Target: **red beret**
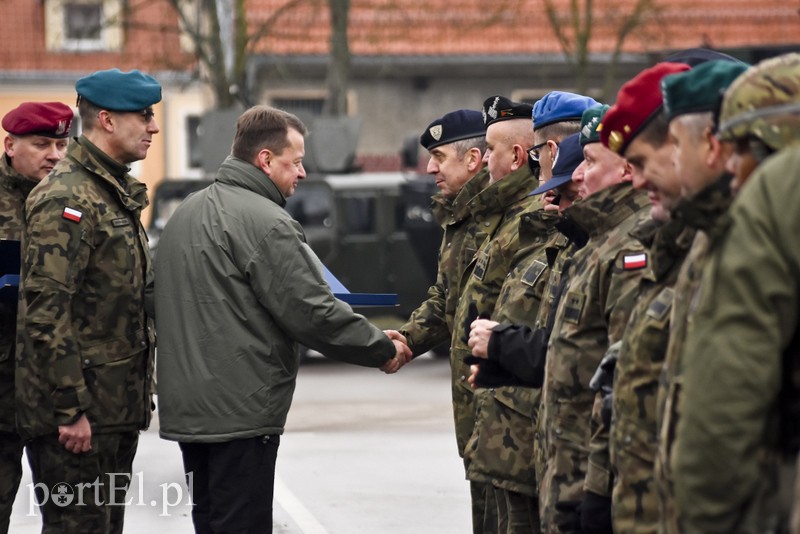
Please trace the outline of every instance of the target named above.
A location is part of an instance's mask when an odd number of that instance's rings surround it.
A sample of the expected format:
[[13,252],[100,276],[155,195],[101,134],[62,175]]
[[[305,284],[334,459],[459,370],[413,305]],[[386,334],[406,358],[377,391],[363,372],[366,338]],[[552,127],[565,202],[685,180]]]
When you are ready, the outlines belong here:
[[639,132],[662,108],[663,100],[660,85],[662,79],[668,75],[690,70],[690,66],[680,63],[663,62],[643,71],[623,85],[618,93],[616,103],[608,110],[597,129],[600,134],[600,140],[603,145],[621,156],[630,142]]
[[72,109],[62,103],[56,102],[43,103],[39,102],[25,102],[9,112],[2,118],[2,128],[10,134],[19,135],[35,134],[55,138],[64,138],[68,137],[71,124],[74,115]]

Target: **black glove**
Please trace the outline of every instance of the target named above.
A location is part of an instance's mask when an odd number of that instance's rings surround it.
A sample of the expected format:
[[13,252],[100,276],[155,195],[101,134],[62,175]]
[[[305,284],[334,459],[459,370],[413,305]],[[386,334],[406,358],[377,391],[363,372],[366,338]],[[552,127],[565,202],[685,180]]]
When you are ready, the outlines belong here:
[[613,530],[611,518],[611,497],[606,497],[587,491],[580,507],[580,521],[581,531],[585,534],[613,534]]
[[612,412],[613,398],[614,396],[612,392],[603,397],[601,403],[601,413],[600,413],[603,424],[606,429],[611,429]]
[[559,501],[555,504],[556,516],[556,524],[559,531],[569,533],[578,534],[582,534],[581,525],[581,511],[582,501]]

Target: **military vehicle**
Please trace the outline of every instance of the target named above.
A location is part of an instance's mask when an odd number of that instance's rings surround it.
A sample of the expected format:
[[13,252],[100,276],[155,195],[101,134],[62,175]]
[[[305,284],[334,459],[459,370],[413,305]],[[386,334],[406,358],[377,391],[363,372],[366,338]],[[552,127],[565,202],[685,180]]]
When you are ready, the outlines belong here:
[[[428,176],[397,172],[312,175],[299,184],[294,195],[288,199],[286,209],[303,227],[309,244],[325,265],[353,293],[393,293],[398,295],[398,307],[360,308],[359,312],[369,316],[393,315],[404,320],[427,297],[427,289],[435,280],[441,231],[434,221],[429,207],[430,197],[435,191],[435,184]],[[188,195],[209,185],[212,180],[164,180],[155,190],[151,223],[148,229],[152,252],[157,254],[158,236],[177,205]]]

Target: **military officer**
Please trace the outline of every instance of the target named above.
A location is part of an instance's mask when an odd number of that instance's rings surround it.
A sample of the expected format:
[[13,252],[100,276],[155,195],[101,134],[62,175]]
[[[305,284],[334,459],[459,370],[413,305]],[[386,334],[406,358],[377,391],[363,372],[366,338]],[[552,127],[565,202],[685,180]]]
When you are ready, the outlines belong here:
[[800,257],[797,239],[800,150],[800,54],[793,53],[766,60],[742,73],[725,91],[719,118],[718,137],[735,145],[727,167],[734,175],[734,188],[740,188],[720,236],[710,251],[697,311],[687,333],[683,360],[683,397],[672,458],[676,502],[682,530],[688,534],[726,532],[787,532],[791,501],[791,480],[800,442],[797,420],[800,403],[800,366],[798,358],[798,326]]
[[[73,113],[69,107],[60,102],[25,102],[9,112],[2,118],[2,127],[7,133],[3,143],[5,151],[0,161],[0,240],[20,241],[24,222],[23,210],[26,198],[35,185],[50,172],[57,162],[65,156]],[[15,428],[14,391],[14,355],[17,302],[15,298],[0,302],[0,532],[7,532],[12,505],[18,488],[22,472],[21,463],[23,443]]]
[[[23,235],[16,379],[16,404],[20,434],[27,440],[27,450],[46,531],[93,532],[122,532],[125,496],[140,431],[149,425],[152,406],[153,335],[145,311],[145,289],[151,270],[147,239],[139,217],[147,203],[146,186],[129,174],[129,164],[145,158],[158,128],[152,106],[161,100],[161,85],[152,77],[137,70],[126,72],[115,69],[96,72],[77,80],[78,107],[83,133],[71,143],[66,156],[30,194],[25,206],[26,228]],[[66,504],[48,497],[76,492],[81,488],[93,488]]]
[[[440,192],[433,197],[433,213],[444,231],[439,255],[437,279],[428,292],[428,299],[422,303],[398,332],[388,331],[389,336],[406,342],[415,357],[452,338],[454,330],[455,312],[465,284],[474,266],[474,257],[486,233],[480,228],[472,212],[471,204],[481,190],[488,186],[489,176],[484,159],[486,147],[486,126],[480,111],[463,109],[451,112],[431,122],[420,136],[420,143],[430,154],[427,170],[435,179]],[[484,531],[485,489],[482,484],[471,483],[474,532],[479,533]],[[457,373],[453,372],[451,385],[454,409],[473,411],[472,393],[456,384]],[[459,456],[463,456],[465,437],[460,436],[457,426],[456,433]],[[451,360],[451,364],[455,366],[459,363]]]
[[654,483],[659,501],[658,531],[673,534],[679,533],[674,501],[673,480],[669,462],[679,411],[681,386],[680,361],[687,328],[692,314],[691,307],[702,281],[702,271],[716,223],[727,210],[732,199],[730,192],[730,174],[725,172],[725,164],[732,147],[731,143],[721,143],[715,134],[715,114],[724,89],[747,68],[746,64],[729,60],[714,60],[695,67],[690,71],[669,75],[661,81],[665,115],[669,123],[669,138],[675,150],[673,157],[677,177],[681,184],[681,200],[671,213],[671,218],[696,231],[695,237],[678,274],[675,284],[669,322],[669,337],[657,397],[656,418],[658,435],[655,462]]
[[[617,104],[603,117],[603,129],[627,133],[620,144],[613,134],[605,138],[612,151],[624,157],[630,166],[634,188],[647,191],[651,202],[651,218],[644,221],[633,230],[633,235],[647,250],[647,264],[636,289],[638,297],[626,326],[616,361],[616,370],[608,370],[614,356],[604,359],[598,378],[613,381],[613,393],[603,404],[611,408],[611,419],[600,422],[603,431],[595,433],[592,440],[586,491],[606,497],[613,519],[613,533],[657,532],[658,503],[653,485],[653,461],[656,441],[655,396],[669,331],[669,315],[677,272],[693,238],[693,231],[686,230],[683,221],[670,220],[670,211],[680,199],[680,182],[672,160],[673,147],[668,141],[668,126],[663,110],[660,83],[668,75],[689,70],[687,64],[661,63],[645,70],[624,85],[617,96]],[[593,525],[604,524],[599,508]],[[611,524],[606,520],[603,528],[594,529],[611,532]],[[610,496],[601,490],[609,487],[613,479],[613,489]],[[582,515],[591,524],[589,508]]]
[[[537,201],[528,194],[536,186],[536,178],[529,167],[527,150],[533,143],[533,131],[531,121],[532,105],[514,102],[500,95],[486,99],[482,110],[487,129],[487,150],[484,157],[490,176],[489,185],[471,202],[471,211],[485,237],[474,259],[474,265],[457,306],[451,348],[455,388],[462,397],[472,397],[472,391],[468,379],[470,373],[467,359],[471,356],[468,340],[471,322],[481,314],[492,314],[502,286],[520,249],[519,226],[521,215]],[[487,492],[484,532],[506,531],[507,525],[498,521],[498,505],[505,509],[505,499],[495,505],[495,498],[503,490],[499,486],[496,492],[490,472],[496,450],[486,442],[484,419],[476,420],[476,410],[481,414],[496,407],[490,388],[480,386],[475,393],[475,404],[455,406],[455,416],[459,447],[463,449],[468,478],[474,483],[484,484]],[[521,520],[530,525],[530,515],[526,512]]]

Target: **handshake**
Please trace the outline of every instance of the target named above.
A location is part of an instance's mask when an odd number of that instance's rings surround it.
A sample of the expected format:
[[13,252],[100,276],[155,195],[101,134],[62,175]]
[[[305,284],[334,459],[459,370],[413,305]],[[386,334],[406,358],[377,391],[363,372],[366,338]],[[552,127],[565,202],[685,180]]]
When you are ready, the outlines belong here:
[[413,354],[409,347],[408,347],[406,338],[399,332],[395,330],[384,330],[384,332],[387,336],[392,341],[395,346],[396,353],[394,357],[387,361],[380,369],[387,374],[393,374],[412,359]]

